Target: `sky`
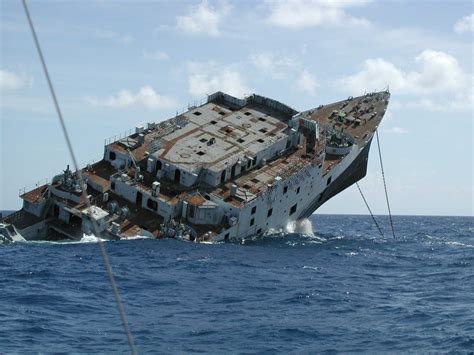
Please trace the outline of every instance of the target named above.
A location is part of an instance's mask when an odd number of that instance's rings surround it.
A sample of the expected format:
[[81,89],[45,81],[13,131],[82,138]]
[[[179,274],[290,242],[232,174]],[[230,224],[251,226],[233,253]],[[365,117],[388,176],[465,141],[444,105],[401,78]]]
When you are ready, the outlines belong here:
[[[473,215],[473,45],[474,13],[472,1],[372,1],[368,0],[220,1],[39,1],[30,1],[30,9],[78,160],[83,165],[101,159],[105,139],[147,122],[157,122],[174,116],[176,112],[216,91],[223,91],[238,97],[255,93],[276,99],[299,111],[388,87],[391,93],[389,108],[379,129],[385,174],[393,215]],[[0,210],[20,209],[19,190],[60,173],[71,162],[21,4],[17,1],[1,1],[0,122]],[[359,183],[374,213],[387,214],[378,154],[375,141],[371,149],[367,176]],[[316,213],[366,214],[367,210],[356,187],[352,186],[322,206]]]

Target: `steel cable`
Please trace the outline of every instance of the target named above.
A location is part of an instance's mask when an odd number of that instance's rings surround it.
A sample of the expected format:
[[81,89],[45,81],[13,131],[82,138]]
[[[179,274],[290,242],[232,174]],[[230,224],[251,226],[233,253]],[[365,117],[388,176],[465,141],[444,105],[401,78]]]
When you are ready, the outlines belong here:
[[393,223],[391,211],[388,194],[386,183],[382,159],[381,150],[379,139],[378,130],[376,130],[377,145],[378,147],[379,158],[381,170],[383,181],[385,194],[387,206],[388,208],[389,217],[393,238],[395,238],[394,226]]
[[81,171],[78,166],[69,135],[65,123],[49,73],[39,42],[27,4],[27,0],[22,0],[22,2],[29,25],[35,44],[48,85],[60,123],[65,140],[81,187],[83,197],[84,197],[92,224],[95,236],[98,238],[98,243],[110,284],[113,292],[124,330],[126,334],[129,347],[132,354],[137,354],[135,347],[133,337],[130,330],[123,305],[120,296],[113,274],[107,253],[106,253],[104,245],[100,237],[100,232],[96,222],[92,214],[91,204],[87,194],[87,187],[84,183]]
[[369,212],[374,222],[382,237],[383,239],[384,237],[384,235],[381,228],[380,227],[373,214],[363,193],[357,181],[356,184],[356,185],[358,189]]

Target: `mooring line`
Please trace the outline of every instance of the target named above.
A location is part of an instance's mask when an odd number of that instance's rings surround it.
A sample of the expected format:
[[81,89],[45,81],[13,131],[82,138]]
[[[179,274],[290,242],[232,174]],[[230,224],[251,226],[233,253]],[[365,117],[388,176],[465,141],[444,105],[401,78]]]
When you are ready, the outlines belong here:
[[381,150],[379,139],[378,130],[376,130],[377,145],[378,147],[379,158],[381,170],[383,181],[385,194],[389,217],[393,238],[395,238],[394,226],[393,223],[391,211],[388,194],[386,183],[382,159]]
[[360,193],[367,208],[374,222],[382,237],[383,239],[384,237],[384,235],[381,228],[380,227],[373,214],[363,193],[357,181],[356,184],[356,185]]
[[94,233],[98,239],[98,243],[108,277],[115,299],[126,336],[132,354],[136,354],[136,351],[133,338],[127,320],[125,312],[113,274],[111,266],[103,243],[100,237],[100,232],[96,222],[92,214],[91,204],[87,194],[87,187],[84,183],[81,171],[78,166],[71,142],[55,92],[39,42],[28,7],[26,0],[22,0],[23,6],[35,44],[49,88],[60,123],[65,140],[78,177],[82,192],[82,195],[85,199],[90,218],[93,226]]

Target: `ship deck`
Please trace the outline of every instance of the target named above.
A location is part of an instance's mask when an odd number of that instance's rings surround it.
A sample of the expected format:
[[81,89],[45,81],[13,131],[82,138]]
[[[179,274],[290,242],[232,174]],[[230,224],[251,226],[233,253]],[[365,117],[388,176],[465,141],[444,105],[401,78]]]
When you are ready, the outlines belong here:
[[[162,144],[155,152],[165,160],[170,158],[169,154],[174,148],[173,159],[179,156],[178,163],[199,166],[219,166],[230,162],[235,163],[235,159],[244,156],[255,156],[258,151],[270,146],[276,139],[286,139],[288,126],[287,122],[292,112],[287,115],[282,111],[272,110],[254,103],[239,109],[227,106],[215,99],[174,119],[142,130],[142,136],[138,133],[108,145],[108,149],[128,155],[130,151],[139,167],[143,179],[137,183],[138,188],[150,192],[156,177],[146,171],[147,160],[151,151],[158,138]],[[236,206],[241,207],[269,189],[276,179],[284,181],[310,165],[323,166],[323,175],[328,172],[343,160],[344,156],[337,157],[328,155],[321,162],[320,157],[326,146],[326,128],[331,127],[337,130],[342,130],[352,136],[359,149],[363,149],[369,143],[385,112],[389,96],[389,92],[379,92],[345,100],[300,113],[305,118],[319,122],[319,139],[315,147],[307,151],[306,140],[310,138],[303,133],[303,139],[300,144],[288,150],[262,165],[251,166],[239,175],[216,187],[212,187],[202,183],[197,186],[185,187],[167,179],[162,178],[159,197],[171,204],[188,199],[194,204],[204,203],[199,196],[189,196],[190,192],[198,190],[204,195],[209,194],[215,195]],[[110,177],[118,171],[108,162],[103,160],[82,170],[84,178],[88,180],[88,194],[92,195],[94,204],[107,211],[108,201],[115,200],[121,207],[126,206],[130,212],[125,220],[115,220],[120,224],[121,232],[127,236],[137,235],[140,230],[146,230],[155,236],[159,235],[160,226],[164,221],[158,214],[141,208],[115,194],[110,188]],[[25,200],[34,203],[39,201],[48,185],[42,185],[20,196]],[[86,207],[84,199],[80,196],[78,204],[66,199],[59,199],[78,217]],[[190,226],[198,231],[202,230],[218,232],[219,225],[214,226]],[[217,146],[211,148],[205,143],[214,138]],[[237,192],[231,197],[231,192],[233,184],[237,185]],[[189,123],[183,127],[178,126],[179,119]],[[126,172],[133,178],[135,172],[133,167]],[[36,222],[29,216],[24,220],[29,223]],[[53,187],[62,189],[57,182]],[[104,198],[104,192],[108,192],[108,199]],[[140,139],[144,140],[142,144],[136,144]],[[219,153],[210,152],[215,148]]]

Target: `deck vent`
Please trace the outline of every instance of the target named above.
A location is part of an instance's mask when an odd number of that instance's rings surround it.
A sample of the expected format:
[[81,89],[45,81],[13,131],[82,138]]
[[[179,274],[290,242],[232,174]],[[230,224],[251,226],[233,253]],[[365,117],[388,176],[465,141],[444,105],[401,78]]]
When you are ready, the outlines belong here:
[[251,112],[245,112],[245,115],[250,116],[251,114]]
[[196,154],[200,156],[206,155],[205,154],[205,152],[201,151],[198,151]]
[[198,111],[195,111],[193,114],[197,116],[200,116],[202,113]]
[[160,184],[161,186],[160,182],[156,181],[152,183],[152,196],[154,197],[159,196],[160,192]]

